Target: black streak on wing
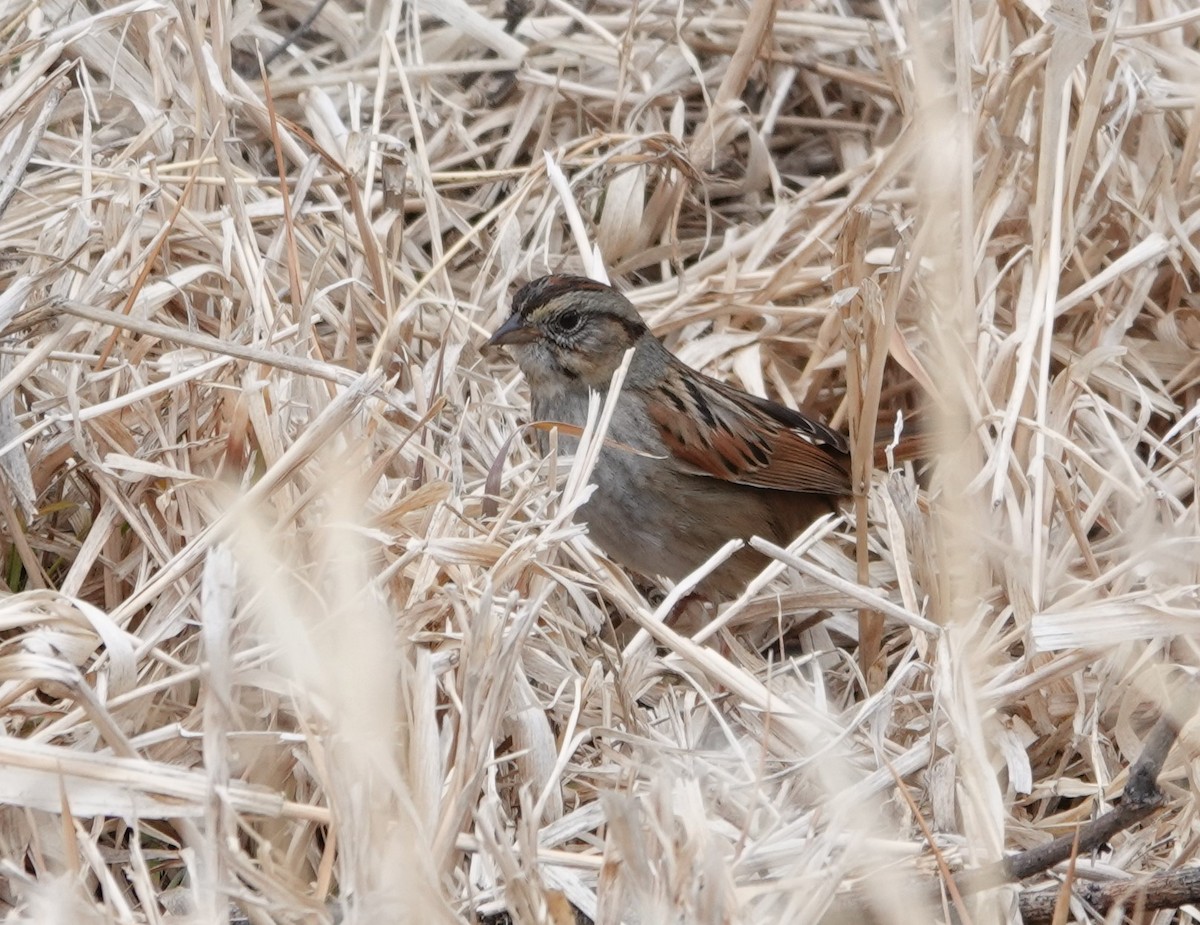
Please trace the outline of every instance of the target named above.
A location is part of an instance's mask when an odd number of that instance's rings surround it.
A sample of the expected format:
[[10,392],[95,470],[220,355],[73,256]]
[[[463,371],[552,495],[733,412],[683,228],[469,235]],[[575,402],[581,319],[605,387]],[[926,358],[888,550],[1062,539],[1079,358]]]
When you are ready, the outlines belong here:
[[681,413],[687,413],[688,407],[682,397],[672,390],[668,388],[664,388],[664,394],[674,407]]
[[716,427],[717,423],[716,419],[706,399],[698,385],[691,378],[684,378],[683,381],[693,400],[695,410],[699,413],[709,427]]
[[770,460],[770,456],[767,448],[759,441],[749,443],[749,450],[754,459],[759,466],[765,466],[769,464]]
[[781,404],[746,393],[744,399],[785,426],[798,431],[812,438],[813,442],[819,445],[827,445],[845,454],[849,454],[849,446],[845,436]]
[[689,397],[695,403],[691,414],[681,414],[670,400],[662,396],[648,402],[647,412],[659,429],[670,454],[697,474],[705,474],[751,487],[840,495],[850,493],[849,455],[845,438],[828,427],[774,402],[753,396],[687,368],[676,359],[680,370],[674,381],[684,383]]

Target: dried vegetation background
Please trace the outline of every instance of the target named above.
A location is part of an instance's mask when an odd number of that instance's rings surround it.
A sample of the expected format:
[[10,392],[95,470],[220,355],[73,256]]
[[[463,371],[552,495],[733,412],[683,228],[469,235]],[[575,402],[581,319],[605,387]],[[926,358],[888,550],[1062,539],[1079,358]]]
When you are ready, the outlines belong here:
[[[462,922],[507,911],[515,921],[718,922],[814,922],[844,893],[881,922],[937,921],[939,868],[971,868],[1062,834],[1110,806],[1165,699],[1164,684],[1197,665],[1198,535],[1200,17],[1189,0],[995,3],[551,0],[298,3],[6,0],[0,14],[0,517],[7,589],[0,603],[0,902],[13,916],[43,922],[275,921]],[[695,639],[660,623],[665,610],[587,545],[569,516],[584,487],[565,465],[539,460],[519,434],[527,400],[511,364],[478,348],[505,315],[512,286],[549,270],[581,271],[599,259],[686,361],[751,389],[813,408],[868,447],[917,412],[937,467],[869,472],[870,496],[798,542],[791,559]],[[1196,736],[1185,731],[1165,768],[1166,807],[1077,864],[1076,877],[1127,879],[1196,863]],[[975,921],[1015,917],[1010,888],[976,898]],[[489,470],[501,473],[494,511],[483,502]]]

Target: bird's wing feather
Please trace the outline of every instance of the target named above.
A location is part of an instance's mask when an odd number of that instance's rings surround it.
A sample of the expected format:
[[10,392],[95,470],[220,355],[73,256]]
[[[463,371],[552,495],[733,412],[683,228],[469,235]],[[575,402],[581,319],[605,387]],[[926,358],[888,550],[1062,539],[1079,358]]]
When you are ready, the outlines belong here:
[[848,446],[843,436],[802,414],[765,399],[754,397],[673,362],[668,369],[659,392],[647,392],[647,413],[658,429],[668,453],[687,471],[753,487],[843,495],[850,490]]

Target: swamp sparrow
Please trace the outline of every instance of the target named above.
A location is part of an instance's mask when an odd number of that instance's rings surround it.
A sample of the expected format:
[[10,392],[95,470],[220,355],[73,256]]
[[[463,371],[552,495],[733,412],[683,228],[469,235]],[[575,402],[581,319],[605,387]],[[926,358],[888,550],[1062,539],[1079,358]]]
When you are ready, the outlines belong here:
[[[597,489],[579,512],[593,540],[612,558],[638,573],[680,580],[729,540],[757,535],[784,545],[818,517],[836,509],[837,499],[850,493],[850,457],[845,437],[803,414],[712,379],[683,364],[653,336],[630,301],[610,286],[576,276],[552,275],[527,283],[515,295],[512,314],[487,343],[510,348],[528,383],[535,420],[584,427],[591,390],[604,394],[629,347],[634,353],[592,476]],[[734,597],[767,561],[759,552],[744,547],[699,585],[700,594]],[[559,447],[573,453],[579,439],[560,433]],[[546,451],[547,434],[538,432],[539,445]]]

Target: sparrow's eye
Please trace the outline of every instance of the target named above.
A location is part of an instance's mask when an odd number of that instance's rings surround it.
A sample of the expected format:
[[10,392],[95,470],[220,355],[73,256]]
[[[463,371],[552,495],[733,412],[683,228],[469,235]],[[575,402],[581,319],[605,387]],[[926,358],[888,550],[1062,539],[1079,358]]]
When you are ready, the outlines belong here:
[[581,326],[583,322],[583,317],[578,311],[572,310],[567,310],[556,316],[554,320],[553,325],[557,333],[564,334],[571,334],[576,332]]

